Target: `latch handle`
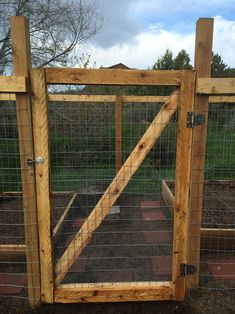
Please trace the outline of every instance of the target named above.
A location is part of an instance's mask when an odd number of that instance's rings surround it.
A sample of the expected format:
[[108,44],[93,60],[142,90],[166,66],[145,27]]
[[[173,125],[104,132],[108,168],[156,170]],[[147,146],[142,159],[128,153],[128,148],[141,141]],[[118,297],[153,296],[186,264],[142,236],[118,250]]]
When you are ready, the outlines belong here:
[[35,159],[29,158],[25,161],[27,165],[32,165],[36,163],[37,164],[43,164],[44,162],[44,158],[41,156],[40,156]]

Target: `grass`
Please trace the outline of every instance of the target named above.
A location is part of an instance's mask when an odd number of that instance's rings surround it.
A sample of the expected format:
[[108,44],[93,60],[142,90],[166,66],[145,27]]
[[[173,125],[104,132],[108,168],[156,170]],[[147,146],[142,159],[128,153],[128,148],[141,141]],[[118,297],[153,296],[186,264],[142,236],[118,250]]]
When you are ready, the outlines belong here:
[[[115,175],[114,164],[114,158],[115,154],[103,153],[103,148],[100,141],[93,149],[92,156],[96,156],[91,164],[87,161],[83,162],[77,157],[79,150],[79,146],[74,152],[75,159],[71,167],[70,161],[74,158],[65,160],[58,158],[64,152],[68,152],[76,140],[68,136],[61,137],[53,134],[52,141],[52,178],[53,190],[78,190],[83,187],[102,184],[106,185],[111,182]],[[225,123],[219,125],[213,121],[209,123],[208,131],[206,155],[205,168],[205,180],[222,179],[231,179],[235,177],[235,128],[229,126]],[[174,165],[173,161],[169,162],[167,166],[163,164],[159,165],[152,165],[149,155],[128,184],[126,190],[130,192],[137,193],[151,192],[149,193],[159,192],[161,188],[161,179],[174,179]],[[0,174],[1,178],[0,187],[0,191],[16,191],[21,190],[19,150],[18,139],[14,138],[3,138],[0,142]],[[132,124],[131,127],[125,124],[123,132],[124,138],[123,144],[124,158],[126,158],[138,140],[137,140],[147,126],[144,126]],[[112,129],[107,143],[102,142],[102,145],[108,145],[107,151],[111,148],[110,141],[114,136],[114,132]],[[94,145],[95,138],[86,141],[91,141]],[[82,165],[79,169],[77,165]],[[62,153],[58,154],[54,151]]]

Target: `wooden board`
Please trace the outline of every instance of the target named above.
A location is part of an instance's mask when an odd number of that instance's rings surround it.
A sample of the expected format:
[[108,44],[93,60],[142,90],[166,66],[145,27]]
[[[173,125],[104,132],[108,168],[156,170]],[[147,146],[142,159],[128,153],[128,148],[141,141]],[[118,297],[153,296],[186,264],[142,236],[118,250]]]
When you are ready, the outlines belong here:
[[[37,214],[36,202],[35,179],[35,175],[34,168],[26,165],[25,161],[29,158],[33,158],[34,155],[32,121],[31,116],[31,105],[29,95],[23,94],[16,94],[16,104],[20,157],[23,198],[24,217],[25,233],[26,255],[27,265],[28,293],[29,303],[32,308],[40,305],[40,279],[39,256],[38,237]],[[16,16],[10,18],[11,28],[11,36],[13,55],[13,69],[14,75],[19,75],[28,76],[31,65],[29,30],[29,26],[25,17]]]
[[[95,102],[99,103],[102,102],[106,102],[115,103],[116,95],[80,95],[58,94],[48,94],[48,101],[53,102]],[[168,101],[169,96],[146,96],[123,96],[123,104],[128,103],[163,103]],[[209,96],[209,104],[220,104],[226,103],[234,105],[235,103],[235,96],[227,95],[216,95],[212,96]],[[15,93],[4,93],[0,95],[0,100],[13,101],[15,100]]]
[[142,85],[172,85],[176,86],[181,84],[182,71],[174,71],[146,70],[137,70],[105,69],[91,69],[69,68],[46,68],[46,80],[48,84],[62,84],[85,85]]
[[49,303],[53,303],[53,269],[52,250],[51,223],[50,184],[50,165],[49,142],[48,113],[46,82],[45,81],[45,69],[32,69],[31,74],[32,102],[32,110],[34,134],[34,141],[35,157],[43,156],[44,162],[41,164],[35,164],[36,178],[37,201],[38,215],[39,236],[40,252],[41,289],[41,297],[43,302]]
[[53,230],[53,235],[54,241],[55,243],[56,239],[60,233],[63,225],[64,220],[65,221],[71,207],[74,201],[77,196],[77,193],[74,193],[68,204],[60,218],[55,226]]
[[212,94],[210,95],[219,94],[235,94],[235,78],[198,78],[197,83],[197,88],[196,92],[200,94]]
[[114,302],[145,301],[168,300],[173,300],[173,293],[172,284],[168,283],[159,283],[155,282],[151,283],[128,282],[120,283],[105,283],[93,286],[93,284],[89,287],[73,284],[64,287],[60,287],[55,290],[55,302],[66,303],[74,303],[97,302]]
[[187,263],[188,249],[189,213],[189,195],[190,191],[191,169],[192,138],[192,129],[187,127],[187,112],[194,111],[194,99],[196,76],[196,72],[186,72],[185,70],[183,77],[180,93],[180,105],[178,113],[179,114],[178,119],[177,142],[176,157],[175,192],[174,213],[173,245],[173,256],[172,279],[174,286],[174,298],[178,300],[183,300],[185,296],[185,289],[186,279],[180,275],[180,263]]
[[23,93],[21,92],[25,93],[27,91],[26,82],[26,77],[22,76],[0,76],[0,92],[9,93]]
[[26,245],[12,244],[1,244],[0,247],[0,261],[9,262],[9,263],[18,261],[21,262],[25,262],[26,258]]
[[115,125],[116,123],[115,132],[115,155],[116,153],[115,160],[115,164],[116,174],[121,169],[122,163],[122,101],[122,96],[116,96],[115,111]]
[[56,277],[56,284],[58,285],[65,276],[75,260],[79,256],[83,249],[89,242],[93,232],[98,227],[109,212],[109,210],[113,205],[124,189],[146,156],[161,134],[175,112],[177,108],[178,93],[176,92],[171,95],[169,102],[164,104],[162,108],[151,124],[122,167],[103,195],[82,226],[70,244],[57,264],[55,269]]
[[[202,126],[196,126],[193,130],[192,168],[191,190],[190,201],[190,229],[191,231],[189,237],[189,253],[188,260],[189,264],[195,265],[199,271],[200,263],[200,235],[202,215],[203,186],[204,178],[204,168],[206,147],[207,135],[208,105],[209,97],[206,95],[195,95],[195,112],[204,114],[206,119],[206,124]],[[213,29],[213,19],[208,19],[199,19],[197,23],[196,30],[195,59],[195,68],[198,78],[210,76],[211,68],[212,49]],[[190,288],[198,285],[199,279],[199,272],[195,274],[187,277],[187,287]]]
[[[215,249],[220,250],[234,250],[235,248],[235,243],[234,239],[235,235],[235,229],[222,228],[201,228],[200,231],[200,245],[202,250],[211,250]],[[173,208],[174,200],[175,198],[167,183],[170,182],[175,182],[173,181],[167,181],[163,180],[162,183],[162,195],[166,205]]]

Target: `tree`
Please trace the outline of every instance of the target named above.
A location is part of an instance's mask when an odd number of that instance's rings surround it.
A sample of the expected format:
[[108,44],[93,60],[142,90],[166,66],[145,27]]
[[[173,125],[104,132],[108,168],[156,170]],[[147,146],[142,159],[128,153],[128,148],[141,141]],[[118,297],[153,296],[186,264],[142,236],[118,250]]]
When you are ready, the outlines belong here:
[[171,50],[167,49],[163,56],[162,57],[157,59],[156,63],[154,64],[152,69],[155,70],[170,70],[174,69],[174,65],[173,54]]
[[182,49],[175,58],[174,61],[174,70],[191,69],[192,69],[192,65],[190,63],[190,58],[188,53],[183,49]]
[[83,0],[12,0],[8,1],[0,0],[0,75],[11,69],[11,55],[12,53],[10,39],[10,34],[9,17],[12,16],[24,15],[29,19],[31,40],[32,60],[34,66],[41,67],[48,65],[58,65],[75,64],[80,61],[78,53],[78,49],[82,43],[95,35],[100,29],[102,25],[102,17],[99,13],[98,6],[98,2],[94,0],[87,1]]
[[228,69],[226,64],[223,61],[221,57],[218,53],[214,54],[213,52],[212,56],[211,69],[211,76],[214,77],[222,77],[226,76],[226,73]]
[[175,58],[173,58],[173,53],[171,50],[167,49],[163,56],[160,58],[158,58],[152,69],[156,70],[175,70],[188,69],[192,69],[192,65],[190,63],[190,58],[188,54],[185,50],[181,50]]

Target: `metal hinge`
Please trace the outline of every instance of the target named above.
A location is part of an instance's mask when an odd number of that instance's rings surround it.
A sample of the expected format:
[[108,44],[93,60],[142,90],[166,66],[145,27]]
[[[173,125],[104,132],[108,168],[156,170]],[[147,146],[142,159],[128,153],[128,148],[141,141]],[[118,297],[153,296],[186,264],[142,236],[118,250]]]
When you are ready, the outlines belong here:
[[181,277],[183,277],[193,274],[195,274],[197,270],[197,267],[196,266],[183,263],[181,264],[180,265],[180,273]]
[[25,161],[27,165],[32,165],[36,163],[37,164],[43,164],[44,162],[44,158],[41,156],[38,157],[34,160],[30,158],[29,158]]
[[187,126],[188,128],[192,128],[197,125],[205,125],[205,115],[203,114],[201,114],[193,112],[188,112],[187,115]]

